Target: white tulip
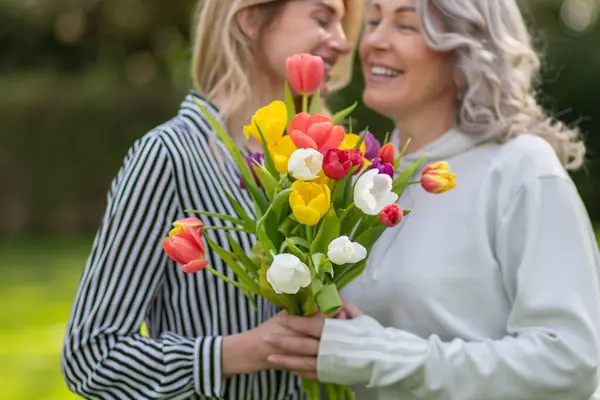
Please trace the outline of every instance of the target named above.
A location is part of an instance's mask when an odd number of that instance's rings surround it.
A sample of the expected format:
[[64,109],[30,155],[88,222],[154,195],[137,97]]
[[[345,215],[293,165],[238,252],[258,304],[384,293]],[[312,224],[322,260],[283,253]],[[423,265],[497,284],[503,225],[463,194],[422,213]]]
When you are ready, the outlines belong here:
[[364,260],[367,255],[367,249],[358,243],[350,241],[348,236],[341,236],[331,241],[328,247],[327,258],[333,263],[339,265],[350,263],[355,263]]
[[288,171],[294,178],[305,181],[309,181],[317,178],[320,171],[321,171],[323,164],[323,156],[318,150],[308,148],[306,149],[296,149],[291,155],[288,162]]
[[354,191],[354,202],[357,207],[366,214],[371,215],[377,215],[382,211],[384,207],[397,201],[398,195],[392,192],[393,180],[388,174],[380,174],[377,169],[372,169],[363,174],[356,183]]
[[266,273],[266,278],[269,283],[277,293],[295,294],[302,288],[307,287],[311,282],[311,274],[309,268],[295,255],[284,253],[275,256],[271,264]]

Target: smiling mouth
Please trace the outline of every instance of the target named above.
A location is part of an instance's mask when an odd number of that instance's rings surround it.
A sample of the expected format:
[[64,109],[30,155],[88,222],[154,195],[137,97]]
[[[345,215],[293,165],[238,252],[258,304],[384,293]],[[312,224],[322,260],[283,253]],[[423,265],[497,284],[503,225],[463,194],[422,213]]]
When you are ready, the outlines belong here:
[[390,68],[382,66],[379,66],[375,65],[377,66],[373,66],[370,68],[370,72],[373,76],[390,77],[395,77],[399,76],[403,74],[403,71]]

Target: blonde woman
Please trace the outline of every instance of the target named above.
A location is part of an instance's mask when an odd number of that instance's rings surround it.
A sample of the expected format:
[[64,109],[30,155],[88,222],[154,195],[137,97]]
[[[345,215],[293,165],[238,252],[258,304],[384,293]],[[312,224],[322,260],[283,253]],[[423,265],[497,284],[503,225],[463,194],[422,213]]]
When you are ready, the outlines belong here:
[[[328,80],[323,88],[324,93],[342,86],[349,81],[352,49],[360,27],[360,1],[322,0],[269,1],[243,0],[207,0],[200,3],[196,20],[193,74],[196,87],[183,102],[178,115],[140,138],[130,149],[110,189],[107,209],[81,280],[68,325],[63,352],[62,367],[65,380],[71,390],[89,399],[182,399],[186,398],[261,399],[301,399],[298,377],[274,369],[265,359],[271,350],[261,337],[283,331],[272,317],[277,311],[265,301],[259,302],[257,313],[243,293],[206,273],[186,274],[164,254],[161,244],[173,221],[187,217],[186,209],[200,209],[222,213],[234,212],[224,193],[229,192],[250,211],[251,201],[247,194],[239,188],[236,173],[223,145],[200,114],[194,102],[205,105],[226,124],[232,137],[237,140],[256,109],[282,96],[285,77],[285,58],[293,54],[309,52],[325,59]],[[250,253],[253,239],[248,234],[233,232],[234,238]],[[206,256],[214,269],[227,274],[227,268],[211,250]],[[227,246],[226,237],[211,230],[208,235],[223,246]],[[145,320],[149,336],[141,336],[140,327]]]
[[[347,320],[285,316],[282,324],[295,332],[270,337],[267,342],[279,349],[269,358],[275,364],[327,382],[357,385],[358,400],[442,399],[446,400],[599,399],[600,319],[600,257],[588,215],[567,170],[581,167],[585,149],[578,132],[550,118],[536,102],[532,82],[540,66],[515,0],[370,0],[360,50],[366,85],[363,97],[366,105],[396,121],[398,143],[413,139],[404,166],[426,153],[430,161],[447,160],[456,174],[457,188],[434,197],[418,186],[410,187],[400,200],[400,206],[414,211],[396,227],[386,231],[373,250],[365,273],[342,292],[348,301],[346,314],[355,319]],[[299,356],[292,354],[301,348],[305,351]]]

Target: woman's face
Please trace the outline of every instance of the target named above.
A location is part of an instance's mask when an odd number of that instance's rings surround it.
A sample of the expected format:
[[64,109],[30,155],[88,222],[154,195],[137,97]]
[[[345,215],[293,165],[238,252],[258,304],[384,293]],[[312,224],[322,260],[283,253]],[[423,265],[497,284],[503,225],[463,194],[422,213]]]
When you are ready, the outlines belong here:
[[286,79],[286,71],[285,64],[287,57],[301,53],[308,53],[322,57],[325,64],[325,81],[321,89],[324,94],[329,91],[327,82],[331,77],[329,72],[340,56],[348,53],[351,49],[341,23],[346,11],[344,0],[289,0],[284,6],[283,10],[264,32],[260,40],[261,52],[264,56],[264,65],[273,81],[283,83]]
[[[414,115],[417,110],[437,104],[451,104],[456,97],[453,68],[448,54],[436,52],[429,48],[420,33],[421,27],[415,10],[415,0],[371,0],[367,7],[365,28],[359,48],[365,82],[363,100],[367,106],[384,115],[397,120],[407,115]],[[446,101],[439,101],[446,97]],[[447,101],[450,95],[451,102]]]

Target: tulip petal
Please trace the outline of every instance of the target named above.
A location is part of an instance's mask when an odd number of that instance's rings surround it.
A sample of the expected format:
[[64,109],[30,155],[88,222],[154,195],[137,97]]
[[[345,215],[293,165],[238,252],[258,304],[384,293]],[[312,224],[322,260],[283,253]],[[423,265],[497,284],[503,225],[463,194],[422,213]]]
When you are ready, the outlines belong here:
[[307,148],[318,149],[318,147],[314,140],[303,132],[299,130],[293,130],[289,135],[294,144],[298,148]]
[[168,237],[163,239],[162,244],[163,249],[168,256],[174,261],[178,264],[184,264],[185,262],[180,258],[179,257],[177,251],[176,251],[173,243],[173,239],[170,237]]
[[294,215],[300,223],[305,225],[312,226],[316,225],[319,221],[321,219],[321,215],[314,209],[310,207],[297,207],[292,209]]
[[288,131],[291,132],[294,130],[298,130],[302,132],[306,133],[310,124],[311,115],[306,112],[301,112],[296,115],[292,119],[288,128]]
[[332,122],[326,121],[328,122],[321,122],[315,123],[311,125],[306,133],[308,136],[312,138],[317,146],[317,148],[321,148],[325,143],[327,143],[330,138],[333,128]]
[[188,263],[181,266],[181,270],[186,273],[196,273],[202,270],[208,265],[208,261],[204,259],[196,259],[198,260],[193,260]]
[[339,125],[335,125],[332,130],[328,139],[323,145],[320,150],[323,152],[329,149],[335,148],[339,148],[346,135],[347,136],[343,127]]

